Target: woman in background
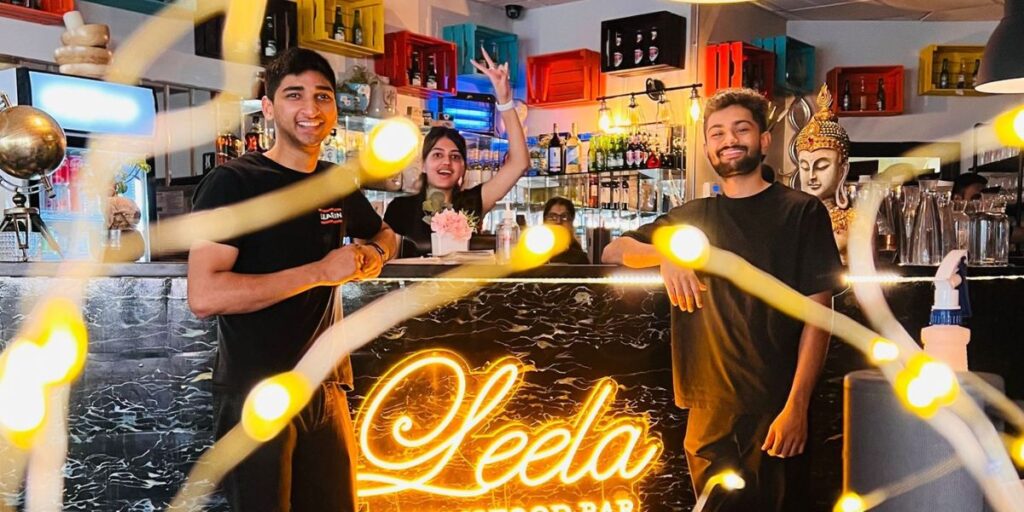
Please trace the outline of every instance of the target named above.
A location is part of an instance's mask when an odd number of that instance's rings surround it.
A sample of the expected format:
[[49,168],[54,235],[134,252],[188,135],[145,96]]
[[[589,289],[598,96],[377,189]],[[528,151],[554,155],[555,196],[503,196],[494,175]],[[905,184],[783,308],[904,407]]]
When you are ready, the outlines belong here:
[[550,263],[579,264],[591,264],[588,255],[582,248],[575,236],[575,231],[573,226],[575,217],[575,208],[572,202],[564,197],[556,196],[547,201],[544,207],[543,214],[544,223],[550,225],[557,225],[567,229],[571,236],[570,245],[565,251],[550,259]]
[[495,90],[498,110],[506,127],[509,147],[505,162],[494,176],[486,182],[466,190],[461,189],[466,168],[467,145],[464,138],[457,130],[441,127],[433,127],[425,137],[422,154],[424,181],[419,194],[394,199],[389,205],[384,216],[385,222],[398,234],[415,243],[415,249],[404,243],[402,257],[427,255],[431,250],[431,230],[423,206],[429,195],[438,192],[443,194],[445,204],[481,219],[508,193],[529,166],[529,155],[523,128],[514,107],[507,63],[497,66],[484,49],[485,66],[472,62],[475,67],[489,78]]

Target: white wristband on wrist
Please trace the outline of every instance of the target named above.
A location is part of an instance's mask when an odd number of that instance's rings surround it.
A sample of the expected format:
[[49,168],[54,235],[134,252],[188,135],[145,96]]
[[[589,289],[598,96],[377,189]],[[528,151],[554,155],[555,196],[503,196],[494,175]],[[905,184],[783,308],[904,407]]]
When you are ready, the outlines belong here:
[[515,106],[514,100],[510,100],[506,103],[496,105],[496,109],[500,112],[506,112],[504,111],[514,110]]

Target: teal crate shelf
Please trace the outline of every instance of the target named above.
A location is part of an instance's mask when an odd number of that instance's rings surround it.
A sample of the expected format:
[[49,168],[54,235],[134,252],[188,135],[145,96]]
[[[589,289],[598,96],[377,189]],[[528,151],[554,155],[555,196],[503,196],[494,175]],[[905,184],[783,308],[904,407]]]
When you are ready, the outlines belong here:
[[90,3],[99,4],[107,6],[136,12],[151,15],[158,13],[169,5],[174,0],[85,0]]
[[776,36],[754,39],[753,44],[758,47],[776,53],[775,85],[777,90],[788,93],[803,95],[814,93],[817,89],[815,81],[815,47],[787,36]]
[[[480,51],[481,47],[486,48],[496,63],[508,62],[511,82],[515,84],[518,79],[520,70],[519,57],[518,36],[514,34],[471,23],[462,24],[443,27],[443,39],[456,44],[457,48],[457,73],[460,79],[467,79],[478,81],[487,79],[472,66],[471,61],[482,62],[483,57]],[[498,56],[493,55],[495,47],[497,50]]]

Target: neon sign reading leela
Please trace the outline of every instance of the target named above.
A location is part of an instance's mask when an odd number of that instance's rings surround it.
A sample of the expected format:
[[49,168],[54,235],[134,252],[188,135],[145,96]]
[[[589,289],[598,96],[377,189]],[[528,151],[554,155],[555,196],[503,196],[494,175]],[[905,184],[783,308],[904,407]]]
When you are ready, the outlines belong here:
[[[357,427],[362,459],[357,478],[360,498],[412,493],[423,498],[468,499],[483,496],[499,488],[545,491],[553,487],[581,488],[617,484],[628,485],[642,478],[652,468],[664,448],[659,437],[649,433],[646,417],[615,415],[612,409],[618,385],[610,377],[597,381],[580,409],[571,417],[550,419],[530,425],[506,418],[505,409],[522,386],[524,366],[515,358],[503,358],[480,372],[471,372],[464,361],[452,352],[434,351],[414,354],[391,369],[367,396],[358,414]],[[603,503],[577,502],[575,510],[628,512],[636,509],[634,500],[619,496]],[[522,509],[574,510],[567,505],[529,506]],[[483,510],[487,508],[452,505],[450,509]]]

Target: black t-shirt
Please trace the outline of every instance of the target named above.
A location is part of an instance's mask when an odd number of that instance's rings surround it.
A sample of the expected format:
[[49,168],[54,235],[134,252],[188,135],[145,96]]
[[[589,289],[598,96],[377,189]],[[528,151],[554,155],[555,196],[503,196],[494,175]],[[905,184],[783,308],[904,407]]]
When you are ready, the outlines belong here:
[[[415,195],[396,198],[390,202],[385,213],[384,220],[397,234],[401,235],[414,243],[415,249],[407,243],[403,248],[403,257],[425,256],[431,252],[431,229],[429,224],[423,220],[426,215],[423,209],[423,203],[425,199],[425,191]],[[470,214],[476,215],[479,220],[483,212],[482,189],[483,183],[464,191],[457,191],[453,194],[452,205],[455,210],[462,210]]]
[[551,263],[569,264],[578,265],[585,265],[590,264],[589,256],[582,248],[578,241],[573,237],[570,242],[570,245],[561,253],[556,255],[550,259]]
[[[795,372],[803,323],[784,314],[737,288],[724,278],[697,273],[708,289],[703,298],[703,308],[689,314],[673,307],[671,319],[674,387],[678,406],[691,408],[724,408],[740,413],[778,413],[787,399]],[[732,199],[723,196],[692,201],[673,209],[653,222],[625,235],[648,244],[655,229],[667,225],[690,224],[704,231],[714,246],[733,252],[805,295],[837,289],[842,269],[826,207],[812,196],[775,183],[752,197]]]
[[[315,287],[264,309],[250,313],[218,316],[220,343],[214,377],[215,384],[230,390],[243,392],[262,379],[292,369],[316,337],[331,325],[335,317],[335,287]],[[381,230],[382,222],[363,194],[357,191],[327,204],[319,205],[310,204],[307,212],[268,228],[222,242],[240,249],[232,272],[244,274],[267,274],[319,261],[330,251],[341,246],[344,237],[370,239]],[[331,163],[319,162],[314,173],[303,173],[284,167],[263,155],[250,153],[218,167],[205,176],[194,194],[195,210],[217,208],[285,188],[331,168]],[[335,379],[351,386],[351,369],[347,359],[336,371]]]

